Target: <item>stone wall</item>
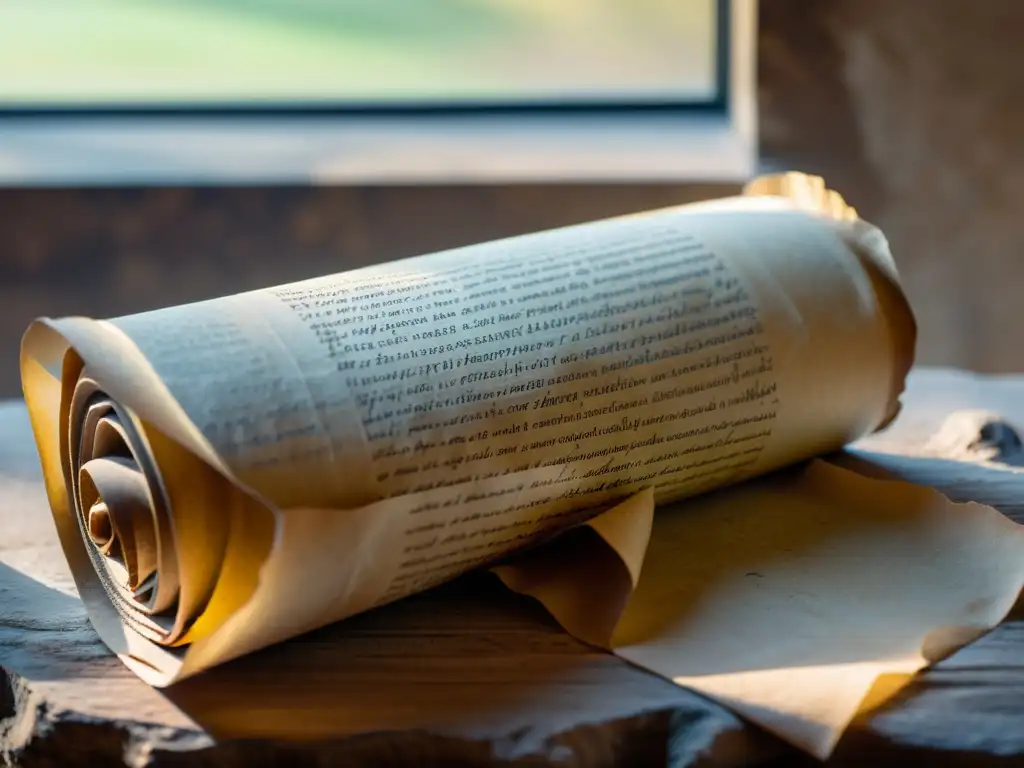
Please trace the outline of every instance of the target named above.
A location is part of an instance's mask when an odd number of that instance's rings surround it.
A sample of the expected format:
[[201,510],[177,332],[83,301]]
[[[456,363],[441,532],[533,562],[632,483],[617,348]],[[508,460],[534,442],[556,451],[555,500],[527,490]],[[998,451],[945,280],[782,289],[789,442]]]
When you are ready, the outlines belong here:
[[[760,60],[762,153],[767,167],[795,167],[820,173],[888,233],[922,326],[919,361],[989,370],[1024,370],[1016,326],[1017,292],[1024,283],[1024,167],[1024,49],[1016,38],[1024,27],[1024,4],[1016,0],[897,0],[761,0]],[[270,189],[0,190],[0,398],[18,393],[17,343],[24,326],[37,314],[111,316],[268,285],[471,242],[730,193],[734,188],[686,185],[518,186],[504,187]]]

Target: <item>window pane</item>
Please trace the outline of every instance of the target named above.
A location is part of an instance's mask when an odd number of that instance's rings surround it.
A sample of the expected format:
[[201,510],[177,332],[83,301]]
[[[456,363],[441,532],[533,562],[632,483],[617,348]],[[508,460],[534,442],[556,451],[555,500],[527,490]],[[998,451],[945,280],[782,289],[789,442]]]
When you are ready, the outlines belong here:
[[180,102],[382,102],[411,100],[443,102],[540,100],[635,101],[704,101],[716,97],[715,0],[0,0],[0,101],[8,105],[83,104],[162,104]]

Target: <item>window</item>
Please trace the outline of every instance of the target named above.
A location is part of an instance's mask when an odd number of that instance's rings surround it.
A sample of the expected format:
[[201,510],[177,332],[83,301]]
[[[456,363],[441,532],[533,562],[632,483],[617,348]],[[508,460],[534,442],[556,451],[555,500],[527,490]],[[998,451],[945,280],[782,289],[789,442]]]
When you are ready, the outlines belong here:
[[7,183],[82,183],[420,181],[739,178],[752,172],[752,0],[4,0],[0,5],[0,181]]

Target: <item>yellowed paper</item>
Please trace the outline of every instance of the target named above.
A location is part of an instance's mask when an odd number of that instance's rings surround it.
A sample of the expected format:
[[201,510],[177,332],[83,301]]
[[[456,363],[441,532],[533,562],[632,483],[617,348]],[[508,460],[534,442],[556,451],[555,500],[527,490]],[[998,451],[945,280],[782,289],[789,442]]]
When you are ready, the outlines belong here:
[[[144,678],[159,686],[281,640],[418,591],[573,529],[561,544],[583,554],[595,536],[613,546],[607,569],[589,558],[578,566],[614,579],[617,587],[588,599],[610,627],[634,605],[648,568],[647,543],[660,535],[652,508],[736,483],[835,449],[890,422],[913,354],[914,326],[883,236],[812,178],[792,176],[756,183],[750,195],[606,221],[386,264],[356,272],[108,321],[77,318],[39,321],[26,334],[22,356],[23,381],[55,521],[80,591],[101,637]],[[557,592],[565,580],[553,572],[544,583]],[[571,589],[560,598],[568,606],[580,595]]]
[[[901,482],[872,479],[818,460],[805,469],[792,470],[678,503],[653,515],[639,497],[609,514],[635,517],[641,529],[654,519],[640,575],[628,598],[611,565],[599,587],[592,574],[561,566],[562,552],[556,543],[496,570],[511,588],[537,597],[567,629],[641,666],[707,695],[817,757],[826,758],[880,675],[909,675],[995,626],[1011,609],[1024,583],[1024,529],[989,507],[952,503],[936,492]],[[575,558],[582,562],[607,562],[630,557],[613,539],[595,536],[579,541]],[[623,608],[615,619],[581,609],[588,595],[597,588],[619,590],[616,603]]]

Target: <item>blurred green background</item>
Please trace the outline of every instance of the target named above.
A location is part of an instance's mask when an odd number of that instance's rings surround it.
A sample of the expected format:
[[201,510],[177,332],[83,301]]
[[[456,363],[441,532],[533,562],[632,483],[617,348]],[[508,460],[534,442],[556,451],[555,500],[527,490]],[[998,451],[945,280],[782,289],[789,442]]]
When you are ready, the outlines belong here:
[[388,100],[409,98],[450,102],[477,99],[706,99],[715,95],[714,3],[707,0],[0,0],[0,101],[7,104],[286,101]]

